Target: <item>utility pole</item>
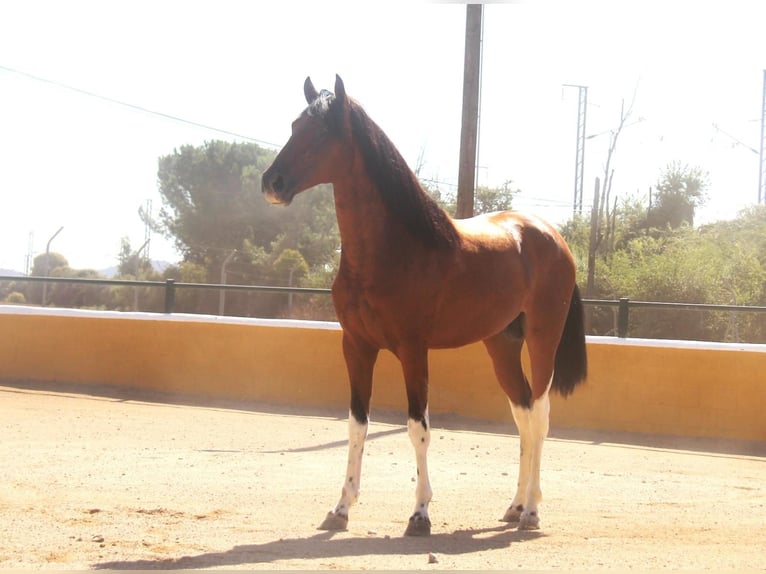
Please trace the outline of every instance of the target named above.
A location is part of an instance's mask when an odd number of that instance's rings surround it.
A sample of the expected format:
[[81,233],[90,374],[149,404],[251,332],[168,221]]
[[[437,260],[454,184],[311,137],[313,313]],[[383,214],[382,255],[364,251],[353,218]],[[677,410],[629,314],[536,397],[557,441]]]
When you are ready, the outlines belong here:
[[764,148],[766,144],[766,130],[765,126],[766,122],[766,69],[763,69],[763,76],[762,102],[761,119],[761,134],[760,143],[759,166],[758,200],[758,204],[766,204],[766,157],[764,157]]
[[474,194],[476,175],[479,96],[481,77],[483,4],[467,4],[466,9],[466,30],[464,64],[464,77],[461,137],[456,214],[456,218],[467,218],[473,216],[474,206]]
[[148,261],[150,261],[150,251],[151,229],[150,223],[151,219],[152,207],[152,200],[147,198],[146,203],[146,210],[145,231],[145,241],[144,245],[146,248],[144,257]]
[[[50,270],[50,262],[49,257],[50,249],[50,245],[53,240],[63,229],[65,227],[61,226],[50,238],[47,243],[46,247],[45,268],[45,272],[44,276],[48,277]],[[43,308],[46,304],[47,288],[47,282],[43,282],[42,300],[42,304]]]
[[[139,275],[141,268],[140,260],[141,253],[144,249],[148,249],[149,239],[147,239],[141,247],[137,250],[135,254],[136,270],[136,279],[139,279]],[[138,312],[138,296],[139,292],[137,287],[133,289],[134,299],[134,303],[133,310]]]
[[598,225],[599,217],[600,179],[596,176],[595,183],[594,196],[591,214],[591,220],[589,240],[587,267],[587,278],[585,294],[586,299],[594,296],[596,253],[600,239]]
[[28,247],[27,254],[25,260],[25,270],[24,275],[29,276],[33,260],[33,254],[34,232],[30,230],[28,237]]
[[575,166],[574,195],[573,204],[573,214],[582,214],[584,163],[585,139],[587,108],[587,98],[588,86],[564,84],[563,87],[572,87],[578,89],[578,101],[577,132]]
[[[220,285],[225,285],[227,280],[227,276],[226,271],[227,266],[238,251],[234,248],[227,256],[222,263],[220,281]],[[225,294],[226,290],[222,287],[219,291],[219,302],[218,315],[223,316],[225,307]]]

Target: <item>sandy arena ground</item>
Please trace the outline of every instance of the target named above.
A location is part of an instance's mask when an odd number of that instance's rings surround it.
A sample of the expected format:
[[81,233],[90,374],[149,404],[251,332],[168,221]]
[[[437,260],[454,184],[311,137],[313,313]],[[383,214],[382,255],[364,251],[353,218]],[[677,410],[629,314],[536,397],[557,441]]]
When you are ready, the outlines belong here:
[[424,539],[402,537],[414,500],[414,455],[403,425],[404,413],[374,413],[364,461],[361,502],[353,508],[348,532],[326,533],[315,529],[339,495],[346,460],[346,412],[306,411],[260,404],[203,403],[190,397],[150,396],[105,388],[0,385],[0,568],[113,569],[190,568],[261,569],[661,569],[762,569],[766,564],[766,445],[762,443],[718,442],[695,440],[668,442],[668,438],[554,430],[544,449],[542,530],[522,533],[498,521],[509,502],[516,479],[518,440],[510,427],[435,415],[429,462],[435,495],[431,507],[433,535]]

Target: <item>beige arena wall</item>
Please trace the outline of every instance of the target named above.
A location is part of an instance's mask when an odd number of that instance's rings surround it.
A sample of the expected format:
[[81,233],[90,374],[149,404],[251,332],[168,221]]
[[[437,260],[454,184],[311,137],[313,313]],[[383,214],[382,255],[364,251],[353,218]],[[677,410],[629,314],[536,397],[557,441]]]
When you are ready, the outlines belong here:
[[[341,352],[341,333],[336,323],[266,320],[174,314],[170,315],[41,309],[32,307],[0,306],[0,381],[104,384],[167,392],[183,392],[226,398],[239,398],[294,405],[336,406],[345,409],[348,403],[347,378]],[[766,441],[766,345],[724,344],[589,337],[589,380],[567,399],[553,396],[551,422],[554,426]],[[481,343],[459,349],[430,352],[430,411],[489,420],[512,420],[508,404],[494,378],[491,364]],[[383,352],[376,367],[372,409],[406,410],[405,392],[399,365],[391,354]]]

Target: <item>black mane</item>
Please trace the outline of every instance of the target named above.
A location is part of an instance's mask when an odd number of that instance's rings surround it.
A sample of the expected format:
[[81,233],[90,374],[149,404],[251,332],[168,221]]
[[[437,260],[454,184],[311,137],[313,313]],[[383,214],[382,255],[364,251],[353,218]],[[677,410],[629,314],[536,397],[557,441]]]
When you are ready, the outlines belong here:
[[423,189],[417,178],[388,137],[366,113],[360,105],[347,97],[352,134],[358,146],[371,179],[376,183],[381,197],[390,214],[402,222],[409,232],[430,247],[445,248],[458,244],[458,234],[450,218]]

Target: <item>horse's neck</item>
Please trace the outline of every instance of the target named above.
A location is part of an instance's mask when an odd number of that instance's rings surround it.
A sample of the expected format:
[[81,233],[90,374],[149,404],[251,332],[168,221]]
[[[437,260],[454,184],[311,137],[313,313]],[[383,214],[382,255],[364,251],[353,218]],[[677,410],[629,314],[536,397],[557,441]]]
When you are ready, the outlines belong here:
[[387,252],[397,250],[399,242],[396,235],[401,226],[397,225],[386,208],[376,188],[367,179],[348,180],[334,183],[334,191],[336,214],[341,238],[343,259],[345,264],[357,269],[370,266],[371,260],[383,258]]
[[334,193],[336,213],[338,221],[339,229],[344,246],[363,245],[375,246],[384,241],[385,227],[384,220],[389,216],[375,188],[370,183],[358,184],[342,182],[334,185]]

